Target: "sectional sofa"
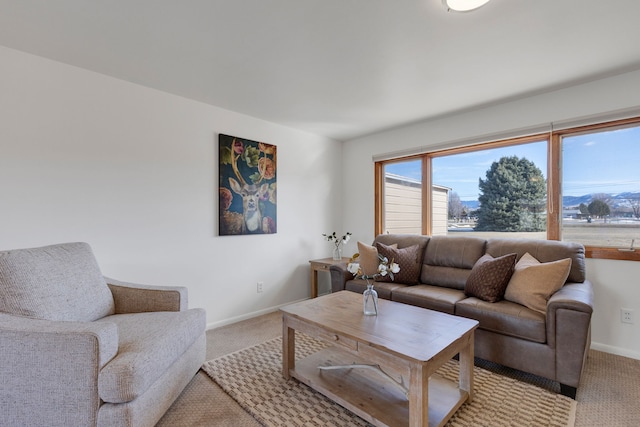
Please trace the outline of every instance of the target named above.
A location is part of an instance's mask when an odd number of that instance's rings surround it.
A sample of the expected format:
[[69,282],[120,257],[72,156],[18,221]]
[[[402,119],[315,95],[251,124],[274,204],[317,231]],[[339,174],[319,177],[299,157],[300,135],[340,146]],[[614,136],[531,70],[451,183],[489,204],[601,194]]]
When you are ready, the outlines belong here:
[[[376,236],[372,246],[388,251],[399,260],[401,271],[393,281],[375,282],[375,288],[381,298],[479,320],[480,325],[475,334],[475,356],[496,363],[557,381],[562,394],[574,398],[590,345],[590,326],[593,309],[593,285],[585,278],[585,254],[583,245],[558,241],[523,239],[487,239],[465,236],[428,236],[393,234]],[[515,264],[502,291],[488,288],[489,298],[482,294],[482,280],[489,282],[496,276],[488,274],[482,263],[488,260],[495,263],[504,258]],[[362,293],[366,287],[366,282],[353,276],[346,268],[346,263],[330,267],[332,292],[346,290]],[[545,297],[540,295],[552,279],[543,271],[557,263],[567,267],[566,274],[558,279],[557,273],[552,280],[559,280],[560,289]],[[527,259],[533,259],[542,266],[527,270],[520,265]],[[528,303],[529,296],[539,304]]]

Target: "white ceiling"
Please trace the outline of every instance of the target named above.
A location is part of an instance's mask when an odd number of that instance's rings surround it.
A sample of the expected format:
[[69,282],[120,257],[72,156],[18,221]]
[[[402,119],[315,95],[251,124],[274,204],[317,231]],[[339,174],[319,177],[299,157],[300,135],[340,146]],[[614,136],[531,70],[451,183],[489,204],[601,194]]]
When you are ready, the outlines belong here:
[[438,0],[0,0],[0,45],[17,49],[287,126],[343,140],[400,125],[570,85],[640,68],[640,0],[496,0],[472,13],[447,12]]

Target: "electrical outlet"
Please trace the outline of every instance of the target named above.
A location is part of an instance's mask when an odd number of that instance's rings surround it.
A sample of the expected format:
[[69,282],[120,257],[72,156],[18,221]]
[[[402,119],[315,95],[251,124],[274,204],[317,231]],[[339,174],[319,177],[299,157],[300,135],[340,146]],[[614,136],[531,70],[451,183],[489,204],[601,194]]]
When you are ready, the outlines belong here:
[[257,293],[262,293],[263,291],[264,286],[264,282],[260,281],[258,282],[257,283]]
[[625,308],[621,308],[621,322],[624,323],[634,324],[633,314],[633,310]]

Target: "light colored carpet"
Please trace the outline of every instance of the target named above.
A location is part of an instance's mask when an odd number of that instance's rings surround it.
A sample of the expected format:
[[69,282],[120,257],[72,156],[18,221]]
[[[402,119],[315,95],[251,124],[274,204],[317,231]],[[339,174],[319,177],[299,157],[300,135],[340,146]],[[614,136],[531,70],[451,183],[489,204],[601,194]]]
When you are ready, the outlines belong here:
[[[599,427],[603,426],[630,427],[640,426],[640,361],[597,351],[591,349],[577,395],[577,405],[575,427]],[[216,426],[227,427],[260,427],[259,423],[245,411],[211,379],[201,370],[156,426],[163,427]],[[277,312],[261,316],[207,331],[207,361],[260,343],[282,335],[281,315]],[[556,383],[486,362],[479,365],[486,369],[498,372],[502,375],[547,388],[552,391],[557,391]]]
[[[262,424],[268,426],[343,426],[347,427],[369,426],[366,422],[315,391],[293,379],[287,381],[281,375],[282,353],[282,338],[276,338],[259,345],[204,363],[203,370],[207,373]],[[462,406],[447,423],[447,427],[496,426],[543,426],[558,427],[573,426],[575,401],[559,394],[476,367],[474,373],[476,394],[473,402]],[[326,344],[297,333],[296,346],[296,355],[302,358],[323,349]],[[457,383],[458,362],[451,359],[435,374]],[[406,399],[399,392],[400,400],[395,403],[408,407]]]

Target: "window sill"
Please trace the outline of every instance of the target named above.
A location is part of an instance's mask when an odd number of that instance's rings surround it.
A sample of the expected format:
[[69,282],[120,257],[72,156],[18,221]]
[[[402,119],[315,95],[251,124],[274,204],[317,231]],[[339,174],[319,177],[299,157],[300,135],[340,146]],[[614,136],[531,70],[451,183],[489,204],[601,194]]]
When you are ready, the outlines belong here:
[[620,250],[617,248],[602,247],[590,246],[585,246],[585,255],[587,258],[602,259],[629,260],[627,261],[640,261],[640,248],[637,248],[633,251],[625,250],[624,249]]

